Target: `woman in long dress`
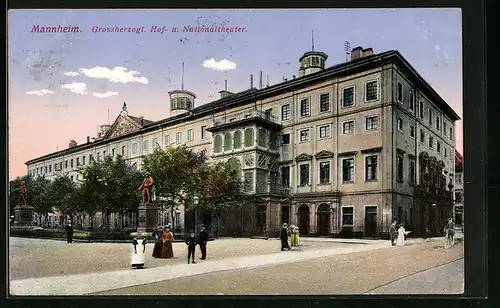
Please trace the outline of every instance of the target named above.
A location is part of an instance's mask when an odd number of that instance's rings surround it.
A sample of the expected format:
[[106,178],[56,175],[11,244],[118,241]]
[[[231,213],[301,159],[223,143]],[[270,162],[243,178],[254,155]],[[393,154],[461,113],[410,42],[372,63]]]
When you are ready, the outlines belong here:
[[167,229],[162,235],[162,244],[161,257],[164,258],[173,258],[173,250],[172,243],[174,239],[173,236],[172,232],[169,231],[171,230],[167,228]]
[[295,240],[294,233],[295,227],[296,226],[292,225],[289,228],[289,240],[290,246],[295,247],[293,246],[297,246],[295,244]]
[[162,245],[161,236],[163,232],[162,228],[158,228],[158,230],[153,233],[154,241],[155,241],[154,248],[152,256],[155,258],[161,258]]
[[405,244],[405,236],[411,232],[409,232],[405,231],[403,224],[401,224],[398,230],[398,234],[397,239],[396,246],[404,246]]
[[139,269],[144,267],[145,259],[145,254],[146,240],[141,238],[138,239],[134,238],[133,241],[132,253],[131,262],[131,266]]

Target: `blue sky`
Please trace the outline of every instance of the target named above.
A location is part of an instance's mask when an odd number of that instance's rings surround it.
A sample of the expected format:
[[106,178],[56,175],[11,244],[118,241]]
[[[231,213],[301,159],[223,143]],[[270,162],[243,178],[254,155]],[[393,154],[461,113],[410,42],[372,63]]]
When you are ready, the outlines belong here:
[[[327,66],[331,66],[345,61],[344,41],[349,41],[352,46],[372,47],[376,53],[397,48],[458,114],[462,114],[462,37],[461,13],[459,9],[335,9],[315,10],[36,10],[16,10],[8,13],[10,178],[26,173],[25,161],[66,147],[71,138],[80,143],[96,133],[96,125],[107,122],[109,108],[111,121],[118,115],[123,101],[127,101],[130,114],[158,120],[168,116],[168,91],[181,88],[181,63],[185,61],[185,89],[197,93],[196,106],[209,102],[217,98],[227,78],[229,91],[236,92],[249,88],[249,75],[254,74],[254,85],[258,85],[259,72],[269,76],[271,85],[298,74],[300,56],[311,49],[311,31],[314,30],[315,49],[328,54]],[[153,25],[170,27],[205,26],[245,27],[248,31],[239,33],[149,33]],[[48,26],[79,26],[81,33],[31,33],[33,25]],[[146,33],[92,33],[93,27],[146,27]],[[226,60],[235,63],[235,70],[219,71],[201,66],[203,62],[213,58],[215,62]],[[461,123],[457,130],[457,149],[462,149]],[[79,72],[78,76],[67,76],[68,72]],[[113,67],[123,67],[124,72],[117,72]]]

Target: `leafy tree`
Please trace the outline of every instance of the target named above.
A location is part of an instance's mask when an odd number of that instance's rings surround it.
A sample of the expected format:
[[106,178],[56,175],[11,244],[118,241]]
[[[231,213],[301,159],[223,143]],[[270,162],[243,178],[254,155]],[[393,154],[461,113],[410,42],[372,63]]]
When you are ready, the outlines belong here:
[[69,216],[71,220],[73,216],[78,210],[77,205],[78,205],[76,184],[74,182],[68,175],[63,175],[61,176],[57,176],[53,181],[50,186],[50,202],[54,208],[58,209],[65,216]]
[[[155,192],[158,197],[164,197],[169,199],[169,201],[163,201],[160,206],[170,211],[172,222],[174,222],[175,205],[183,202],[186,206],[190,206],[189,198],[196,190],[197,185],[201,182],[200,172],[205,165],[207,159],[204,151],[200,152],[196,152],[183,146],[179,147],[168,148],[164,150],[157,150],[148,155],[144,159],[144,168],[151,173],[154,181],[153,183]],[[176,226],[172,225],[173,229]]]

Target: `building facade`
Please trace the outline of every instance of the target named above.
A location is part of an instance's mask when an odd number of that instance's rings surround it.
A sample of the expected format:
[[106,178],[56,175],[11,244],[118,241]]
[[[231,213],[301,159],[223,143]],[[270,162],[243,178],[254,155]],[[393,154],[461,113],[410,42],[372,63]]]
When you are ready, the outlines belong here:
[[454,206],[454,218],[456,227],[461,228],[463,227],[465,219],[464,214],[464,178],[463,167],[464,159],[462,155],[457,151],[455,151],[455,179],[456,187],[455,185]]
[[140,168],[142,157],[156,148],[185,145],[195,150],[205,150],[212,160],[229,160],[239,169],[247,194],[253,198],[240,218],[233,221],[221,233],[235,233],[234,228],[242,235],[260,235],[275,236],[284,222],[297,225],[302,234],[329,236],[342,235],[379,236],[387,232],[394,216],[417,234],[424,235],[440,229],[445,217],[453,212],[455,123],[460,118],[397,50],[374,54],[372,49],[358,47],[352,50],[350,61],[325,68],[327,54],[320,52],[306,52],[300,59],[299,77],[271,86],[255,88],[251,77],[250,89],[237,93],[223,90],[219,100],[195,107],[195,93],[181,90],[171,92],[171,110],[175,112],[168,118],[155,122],[128,115],[126,104],[112,126],[103,126],[101,134],[81,145],[70,144],[70,148],[34,159],[26,163],[30,174],[52,177],[65,173],[77,179],[76,167],[101,156],[120,154]]

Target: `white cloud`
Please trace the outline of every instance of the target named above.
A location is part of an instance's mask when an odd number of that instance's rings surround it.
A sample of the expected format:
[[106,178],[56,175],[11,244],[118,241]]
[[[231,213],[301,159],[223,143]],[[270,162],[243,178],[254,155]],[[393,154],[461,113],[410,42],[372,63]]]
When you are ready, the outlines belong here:
[[447,65],[448,64],[454,60],[455,60],[455,57],[452,56],[447,53],[446,50],[442,49],[439,45],[435,45],[434,48],[435,54],[437,59],[442,61],[443,63]]
[[69,72],[62,72],[63,75],[68,76],[77,76],[81,73],[77,72],[67,71]]
[[224,59],[219,61],[215,61],[215,60],[216,59],[212,58],[211,59],[205,60],[202,64],[203,67],[218,71],[225,71],[232,70],[236,69],[236,63],[233,62],[229,60]]
[[41,89],[43,90],[39,90],[29,91],[25,93],[28,95],[33,95],[42,96],[48,94],[53,94],[54,92],[50,90],[46,89]]
[[87,94],[87,92],[85,90],[87,89],[87,85],[84,83],[78,82],[74,82],[70,84],[65,84],[61,85],[61,88],[70,90],[71,92],[79,94]]
[[93,94],[94,96],[99,98],[102,99],[108,97],[114,96],[120,94],[117,92],[109,92],[109,91],[105,93],[99,93],[93,92]]
[[124,67],[118,66],[112,69],[105,67],[98,66],[91,68],[81,68],[76,72],[69,71],[61,73],[66,76],[77,76],[82,75],[90,78],[101,79],[106,79],[111,82],[128,84],[127,83],[135,82],[144,84],[148,84],[148,79],[145,77],[138,77],[139,72],[134,70],[130,70]]

